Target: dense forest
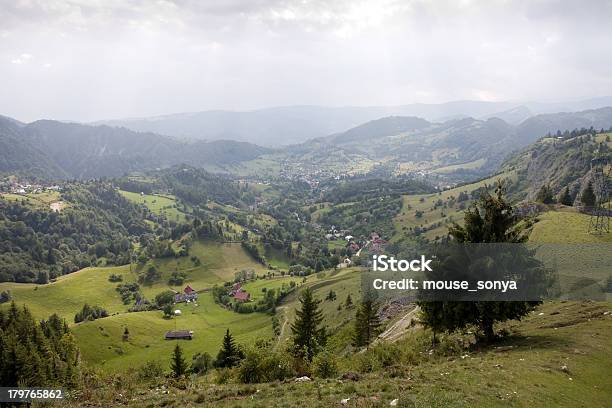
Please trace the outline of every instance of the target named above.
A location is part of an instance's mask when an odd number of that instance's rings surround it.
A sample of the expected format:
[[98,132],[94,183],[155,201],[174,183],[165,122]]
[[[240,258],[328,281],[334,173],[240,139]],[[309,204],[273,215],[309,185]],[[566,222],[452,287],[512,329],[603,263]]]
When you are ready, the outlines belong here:
[[108,264],[126,264],[129,259],[131,246],[130,237],[146,233],[150,229],[144,221],[147,215],[146,210],[125,200],[110,184],[103,182],[68,184],[62,195],[68,206],[59,212],[29,206],[24,202],[19,202],[0,200],[0,281],[33,282],[44,283],[59,276],[88,266],[95,265],[99,259],[104,258]]
[[0,309],[0,383],[7,387],[39,387],[43,385],[47,388],[59,387],[74,387],[78,385],[81,379],[80,364],[80,353],[66,322],[54,314],[47,319],[37,323],[26,306],[19,308],[13,302],[6,311]]

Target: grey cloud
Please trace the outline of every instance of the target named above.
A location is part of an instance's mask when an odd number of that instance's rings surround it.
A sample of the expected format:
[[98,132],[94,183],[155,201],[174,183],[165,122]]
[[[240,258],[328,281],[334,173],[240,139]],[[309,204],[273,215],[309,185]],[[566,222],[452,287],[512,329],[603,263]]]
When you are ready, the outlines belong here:
[[[85,120],[213,109],[247,109],[288,104],[362,105],[440,102],[455,99],[525,100],[569,99],[612,94],[612,80],[609,72],[612,56],[608,51],[612,28],[607,20],[612,13],[611,1],[410,1],[388,0],[371,1],[273,0],[177,1],[0,0],[0,76],[3,80],[0,112],[26,121],[43,117]],[[34,55],[24,63],[23,55]]]

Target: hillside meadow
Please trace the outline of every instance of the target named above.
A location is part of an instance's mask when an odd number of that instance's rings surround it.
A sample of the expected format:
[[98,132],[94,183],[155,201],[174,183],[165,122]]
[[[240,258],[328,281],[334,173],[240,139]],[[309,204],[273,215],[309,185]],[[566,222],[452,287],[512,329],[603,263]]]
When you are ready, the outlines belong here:
[[[449,227],[454,222],[461,224],[463,220],[463,211],[474,201],[470,194],[475,190],[488,186],[493,187],[498,180],[516,180],[515,172],[493,176],[474,183],[467,184],[433,194],[403,195],[402,208],[399,214],[395,217],[394,222],[396,233],[393,240],[397,240],[403,235],[413,235],[413,231],[417,228],[425,231],[421,233],[429,240],[446,236]],[[462,202],[458,202],[458,198],[461,193],[467,194],[468,198]],[[435,206],[440,201],[442,205]]]
[[157,215],[164,216],[171,221],[184,222],[186,218],[186,214],[178,208],[178,203],[177,198],[171,195],[151,194],[143,194],[120,190],[118,191],[126,198],[132,202],[145,205],[150,211]]
[[[140,312],[119,314],[106,318],[75,325],[72,329],[80,347],[85,362],[106,372],[116,372],[138,367],[150,360],[160,361],[167,369],[172,350],[177,342],[182,346],[189,360],[194,353],[207,352],[215,357],[226,329],[230,329],[238,342],[244,344],[252,344],[257,338],[272,338],[271,316],[263,313],[239,314],[225,309],[214,303],[211,293],[201,293],[197,302],[178,304],[173,308],[181,311],[181,315],[166,319],[161,311]],[[194,332],[193,340],[164,340],[166,331],[175,330],[189,330]],[[123,341],[122,337],[125,327],[129,329],[129,341]]]

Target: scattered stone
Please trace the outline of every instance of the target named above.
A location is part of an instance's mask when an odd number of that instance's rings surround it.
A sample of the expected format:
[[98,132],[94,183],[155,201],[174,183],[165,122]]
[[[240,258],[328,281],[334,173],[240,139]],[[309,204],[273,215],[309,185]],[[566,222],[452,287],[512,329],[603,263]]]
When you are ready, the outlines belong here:
[[349,398],[341,399],[340,403],[343,405],[349,404],[348,403],[350,399],[350,396]]
[[307,382],[312,380],[307,376],[301,376],[303,377],[296,378],[295,381],[296,382]]
[[537,315],[540,316],[541,316],[545,314],[544,312],[541,312]]
[[567,365],[563,365],[562,367],[561,365],[561,370],[564,372],[569,373],[569,369],[568,369]]
[[395,399],[393,399],[390,403],[389,405],[392,406],[397,406],[399,401],[397,398]]
[[502,365],[498,363],[499,364],[495,364],[494,367],[497,368],[502,368],[503,366]]

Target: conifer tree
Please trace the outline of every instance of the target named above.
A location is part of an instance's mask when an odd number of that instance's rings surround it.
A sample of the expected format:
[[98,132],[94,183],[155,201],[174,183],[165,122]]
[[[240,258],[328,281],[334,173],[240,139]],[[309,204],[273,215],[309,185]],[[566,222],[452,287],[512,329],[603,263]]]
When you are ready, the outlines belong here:
[[350,294],[350,292],[347,296],[345,303],[345,306],[348,308],[352,306],[353,304],[352,299]]
[[234,340],[228,328],[227,330],[222,343],[220,351],[219,350],[215,364],[218,367],[233,367],[239,364],[240,360],[244,359],[244,354],[240,348],[240,347],[236,345]]
[[188,366],[183,355],[182,348],[176,343],[173,353],[171,361],[171,369],[174,377],[177,378],[182,376],[186,374]]
[[358,347],[368,346],[375,338],[379,334],[380,322],[378,315],[378,305],[371,295],[366,297],[359,306],[356,313],[354,330],[353,341],[354,345]]
[[80,382],[80,361],[79,352],[74,339],[70,333],[66,322],[55,315],[37,324],[27,307],[19,308],[12,302],[7,312],[0,311],[0,384],[7,386],[39,387],[48,384],[63,386],[70,388],[78,386]]
[[591,207],[595,206],[596,202],[596,197],[594,193],[593,186],[591,181],[589,181],[586,186],[582,193],[581,197],[581,201],[583,205],[587,207]]
[[538,192],[536,199],[539,202],[546,204],[550,204],[554,203],[554,199],[552,191],[549,185],[543,185]]
[[[433,330],[435,336],[436,332],[451,332],[471,324],[478,326],[481,334],[487,341],[491,341],[495,338],[494,323],[511,319],[519,319],[531,311],[542,302],[536,301],[484,301],[462,302],[451,301],[429,302],[422,301],[418,303],[421,308],[421,316],[422,322]],[[449,229],[449,233],[454,240],[459,243],[521,243],[527,239],[515,227],[518,221],[513,213],[513,208],[504,198],[505,190],[501,182],[497,187],[494,195],[485,192],[476,203],[466,211],[463,226],[456,224]],[[544,268],[530,273],[545,274]]]
[[296,311],[296,319],[291,327],[293,338],[294,353],[299,356],[311,361],[314,356],[325,344],[327,336],[325,327],[321,327],[323,316],[319,308],[320,300],[315,299],[310,288],[306,288],[300,295],[299,300],[301,304],[301,309]]
[[569,190],[569,186],[568,188],[567,185],[560,199],[560,203],[567,206],[571,206],[573,205],[573,201]]

